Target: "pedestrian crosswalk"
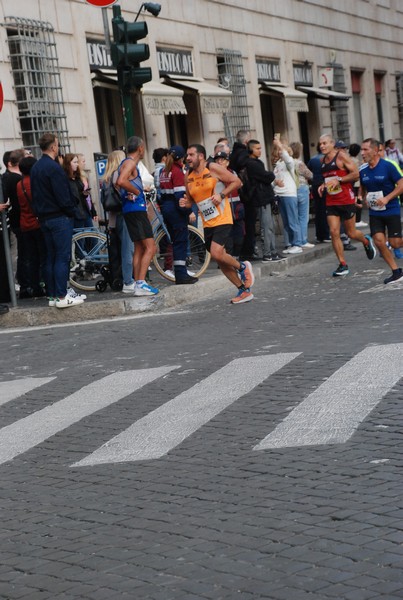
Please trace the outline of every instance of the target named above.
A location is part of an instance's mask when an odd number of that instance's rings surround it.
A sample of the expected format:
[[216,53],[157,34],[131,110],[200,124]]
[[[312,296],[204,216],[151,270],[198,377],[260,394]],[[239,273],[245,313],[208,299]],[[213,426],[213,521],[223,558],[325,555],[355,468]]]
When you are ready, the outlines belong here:
[[[297,352],[290,352],[255,356],[235,359],[133,423],[129,427],[87,456],[72,465],[78,468],[110,463],[153,460],[163,457],[235,402],[242,402],[242,397],[252,392],[260,384],[302,355]],[[352,436],[361,423],[403,376],[402,343],[366,347],[334,373],[306,398],[302,398],[299,404],[271,431],[268,422],[268,433],[252,450],[265,451],[275,448],[344,443]],[[101,410],[107,410],[109,406],[130,395],[139,391],[142,387],[177,371],[180,367],[176,365],[116,372],[91,383],[62,399],[28,416],[0,429],[0,465],[26,452],[58,433]],[[55,377],[42,377],[0,382],[0,406],[12,401],[37,388],[51,384]]]

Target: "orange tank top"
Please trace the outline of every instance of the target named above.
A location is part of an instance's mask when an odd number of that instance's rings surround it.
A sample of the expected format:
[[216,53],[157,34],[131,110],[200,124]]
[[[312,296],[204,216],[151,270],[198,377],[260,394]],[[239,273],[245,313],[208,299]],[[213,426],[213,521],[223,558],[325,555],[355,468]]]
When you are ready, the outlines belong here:
[[193,172],[188,175],[187,182],[190,193],[193,199],[197,204],[200,213],[202,218],[203,227],[208,228],[220,225],[227,225],[233,223],[231,207],[227,197],[222,201],[220,205],[215,206],[211,200],[211,196],[215,193],[215,190],[218,180],[212,176],[208,168],[205,168],[202,173],[198,174]]

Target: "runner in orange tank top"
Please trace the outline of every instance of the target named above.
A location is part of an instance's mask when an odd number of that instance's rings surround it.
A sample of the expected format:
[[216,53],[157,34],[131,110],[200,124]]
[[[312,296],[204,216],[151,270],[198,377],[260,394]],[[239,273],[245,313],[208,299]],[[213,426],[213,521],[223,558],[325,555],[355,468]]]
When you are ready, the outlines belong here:
[[186,198],[179,200],[179,205],[183,207],[191,207],[193,203],[197,204],[203,223],[206,248],[217,263],[223,273],[238,289],[237,295],[230,302],[234,304],[244,303],[254,299],[250,289],[254,282],[253,268],[249,262],[239,262],[225,251],[225,245],[231,233],[233,222],[231,208],[228,197],[233,191],[241,187],[241,181],[237,176],[218,164],[212,162],[207,168],[206,151],[202,145],[196,144],[188,147],[186,160],[191,170],[186,179]]
[[376,255],[376,249],[371,237],[356,229],[355,222],[355,200],[352,188],[352,183],[359,179],[358,167],[347,153],[337,151],[335,147],[335,140],[329,135],[322,135],[319,142],[320,150],[324,155],[322,162],[322,174],[325,182],[318,190],[320,197],[326,189],[326,211],[329,228],[334,251],[339,261],[339,265],[333,273],[335,277],[348,275],[349,270],[344,257],[343,244],[340,237],[340,226],[343,221],[346,235],[362,243],[368,259],[372,260]]

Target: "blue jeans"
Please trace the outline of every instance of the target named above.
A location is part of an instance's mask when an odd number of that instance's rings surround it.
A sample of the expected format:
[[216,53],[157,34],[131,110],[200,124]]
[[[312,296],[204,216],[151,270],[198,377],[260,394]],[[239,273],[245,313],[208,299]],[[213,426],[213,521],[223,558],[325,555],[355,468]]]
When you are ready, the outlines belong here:
[[309,186],[306,184],[304,184],[299,187],[297,191],[298,207],[298,216],[300,228],[302,245],[307,243],[308,241],[307,237],[308,233],[309,211]]
[[173,253],[173,262],[175,277],[178,280],[187,278],[187,273],[186,262],[188,246],[188,223],[189,211],[182,211],[177,207],[176,202],[169,200],[164,200],[161,206],[161,210],[164,220],[172,241]]
[[133,264],[134,244],[131,239],[122,213],[118,213],[116,216],[116,231],[117,231],[121,246],[121,260],[123,281],[125,285],[130,285],[134,283],[133,270]]
[[45,264],[45,278],[46,288],[48,296],[53,297],[62,298],[66,296],[67,290],[67,282],[69,278],[69,274],[72,245],[73,219],[66,216],[61,216],[41,221],[41,227],[45,240],[46,250],[47,254]]
[[284,229],[283,236],[284,234],[284,243],[286,247],[290,245],[295,246],[301,246],[302,244],[301,233],[298,215],[298,201],[297,197],[289,196],[279,196],[279,207]]

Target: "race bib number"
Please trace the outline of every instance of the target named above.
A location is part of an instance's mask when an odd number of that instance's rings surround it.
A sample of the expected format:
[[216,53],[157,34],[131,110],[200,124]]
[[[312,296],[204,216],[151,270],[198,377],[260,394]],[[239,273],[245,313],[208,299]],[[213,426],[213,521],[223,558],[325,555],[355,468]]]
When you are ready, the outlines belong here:
[[207,199],[198,203],[198,208],[203,217],[204,221],[208,221],[217,217],[220,215],[219,211],[210,198]]
[[[325,178],[325,184],[327,192],[330,195],[335,195],[343,191],[340,183],[339,181],[335,181],[335,177],[331,177],[329,178]],[[329,181],[333,181],[335,183],[330,184]]]
[[370,209],[373,210],[378,211],[382,211],[386,210],[386,206],[379,206],[376,204],[377,200],[384,197],[382,191],[377,191],[373,192],[368,192],[366,198]]

